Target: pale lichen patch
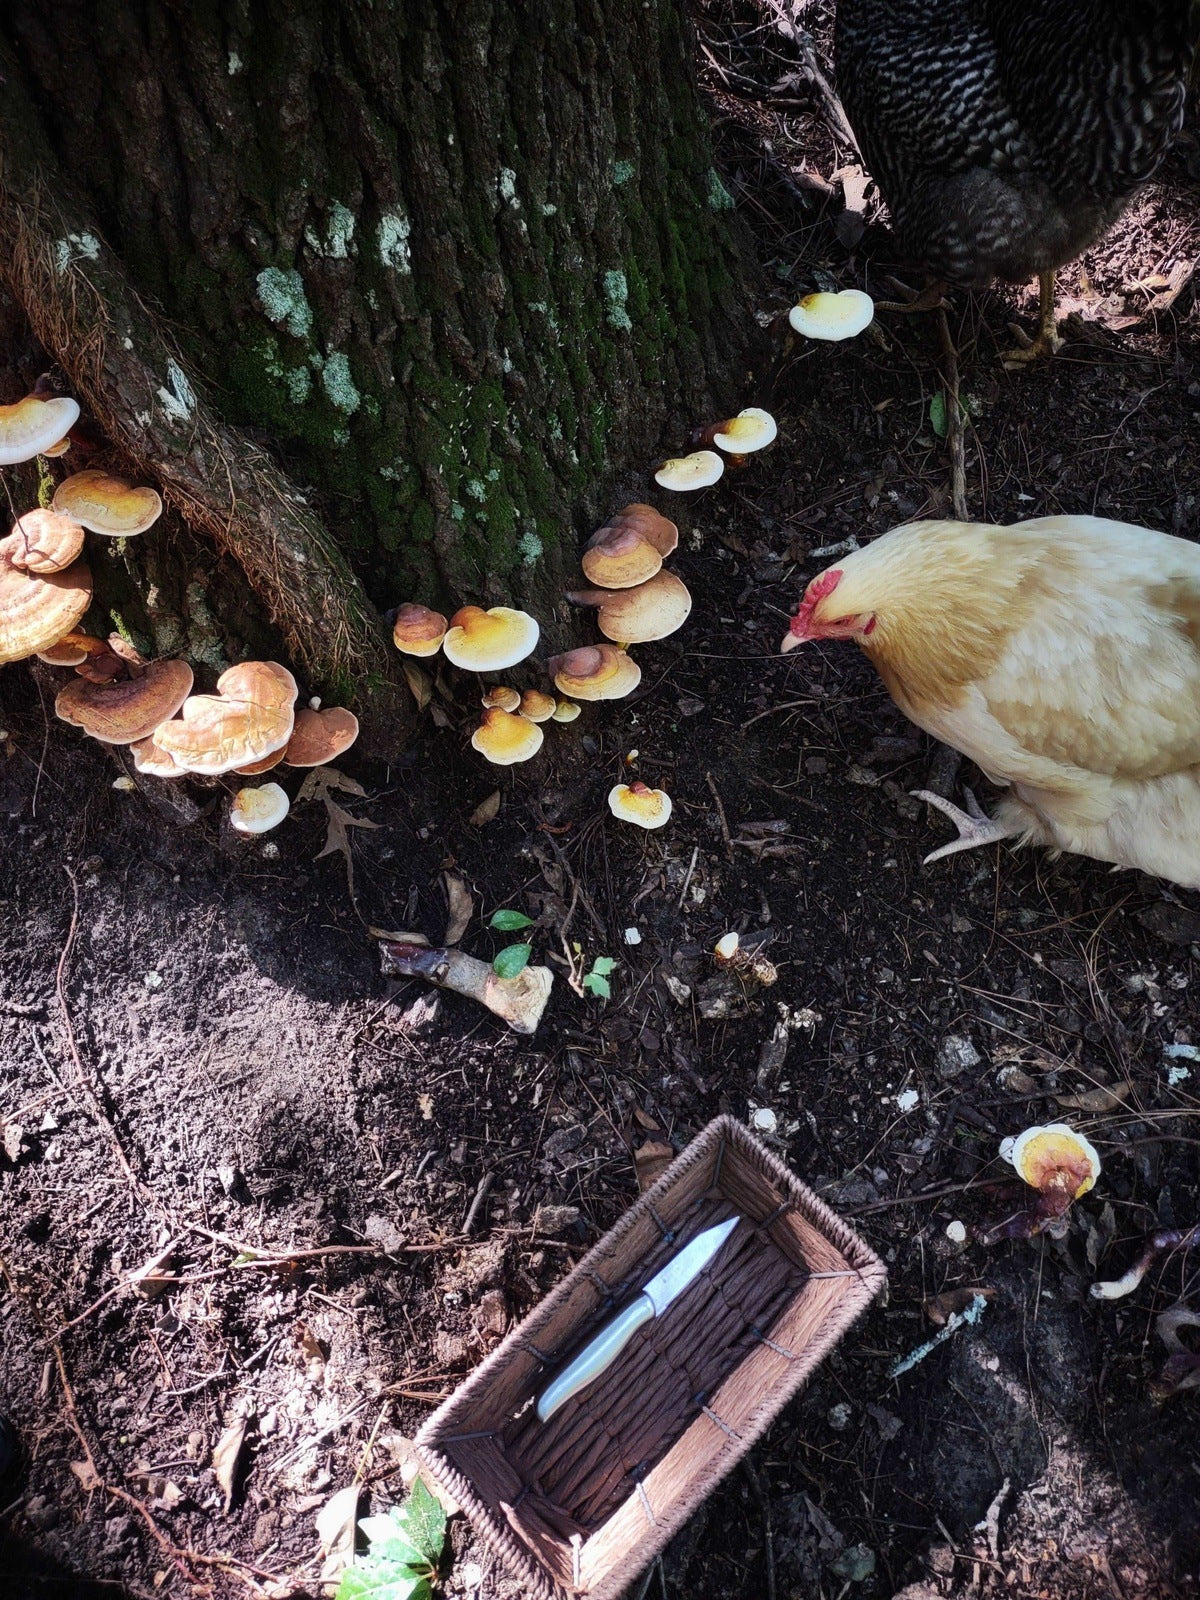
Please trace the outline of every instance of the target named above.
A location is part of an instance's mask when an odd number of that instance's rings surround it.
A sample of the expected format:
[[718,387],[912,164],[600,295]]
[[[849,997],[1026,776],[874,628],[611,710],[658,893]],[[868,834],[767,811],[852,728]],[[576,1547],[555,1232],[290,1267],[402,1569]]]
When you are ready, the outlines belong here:
[[544,553],[544,545],[538,534],[533,529],[525,531],[520,537],[517,547],[523,566],[534,566]]
[[627,310],[628,286],[626,274],[618,269],[604,273],[603,286],[607,323],[619,331],[631,331],[633,326]]
[[325,235],[323,240],[311,224],[305,227],[305,238],[310,247],[317,253],[332,259],[346,259],[349,254],[357,220],[349,209],[336,200],[329,205],[326,221]]
[[335,352],[326,359],[321,369],[322,383],[331,402],[348,416],[359,410],[362,398],[352,379],[348,358],[341,352]]
[[377,240],[380,258],[384,266],[403,273],[411,273],[411,224],[407,216],[401,211],[391,211],[382,213],[377,226]]
[[86,232],[81,233],[69,233],[63,238],[55,240],[53,244],[55,268],[61,276],[75,260],[96,260],[100,255],[100,242],[96,237]]
[[185,373],[173,359],[168,358],[166,384],[155,392],[165,414],[174,422],[187,422],[195,411],[196,399],[194,391]]
[[295,338],[306,338],[311,331],[313,314],[306,297],[303,280],[297,270],[268,267],[259,272],[256,279],[258,297],[269,320],[282,327]]
[[731,210],[735,208],[735,202],[733,197],[714,168],[710,168],[707,173],[708,205],[713,211]]

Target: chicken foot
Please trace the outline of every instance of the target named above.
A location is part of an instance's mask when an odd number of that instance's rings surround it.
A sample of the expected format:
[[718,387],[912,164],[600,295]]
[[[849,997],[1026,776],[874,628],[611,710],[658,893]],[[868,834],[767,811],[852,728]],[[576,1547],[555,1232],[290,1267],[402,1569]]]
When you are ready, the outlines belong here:
[[1020,341],[1019,347],[1002,352],[1001,359],[1006,369],[1013,370],[1057,353],[1064,342],[1057,333],[1055,311],[1055,272],[1051,271],[1039,274],[1039,308],[1038,331],[1032,340],[1018,327],[1012,325],[1012,331]]
[[925,856],[922,864],[926,865],[946,856],[1013,837],[1021,829],[996,822],[985,814],[971,789],[963,786],[968,808],[965,812],[943,797],[929,790],[911,791],[912,796],[933,806],[947,816],[959,830],[959,838]]

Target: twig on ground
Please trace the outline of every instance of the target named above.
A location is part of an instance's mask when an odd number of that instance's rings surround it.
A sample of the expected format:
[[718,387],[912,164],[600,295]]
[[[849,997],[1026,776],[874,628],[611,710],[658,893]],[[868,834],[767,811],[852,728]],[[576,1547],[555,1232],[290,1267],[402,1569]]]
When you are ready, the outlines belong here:
[[766,1569],[766,1600],[777,1600],[777,1582],[774,1549],[773,1522],[770,1502],[758,1473],[750,1458],[746,1456],[742,1463],[743,1469],[759,1504],[763,1522],[764,1550]]
[[714,799],[727,856],[732,860],[733,852],[733,843],[724,806],[713,775],[711,771],[706,773],[706,782]]
[[468,1236],[472,1233],[477,1220],[495,1180],[495,1172],[490,1170],[483,1174],[465,1216],[462,1229],[463,1234]]
[[944,303],[935,311],[940,341],[942,376],[946,394],[946,433],[951,472],[951,499],[954,515],[960,522],[968,519],[965,466],[965,451],[959,391],[957,353],[950,331]]

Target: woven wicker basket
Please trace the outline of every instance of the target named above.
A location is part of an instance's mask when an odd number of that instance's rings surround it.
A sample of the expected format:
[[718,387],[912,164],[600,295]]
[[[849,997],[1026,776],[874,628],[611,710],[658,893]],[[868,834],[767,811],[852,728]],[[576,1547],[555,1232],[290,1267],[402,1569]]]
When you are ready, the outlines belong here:
[[[556,1288],[429,1419],[416,1438],[423,1462],[535,1600],[616,1600],[755,1441],[883,1286],[887,1272],[874,1253],[767,1149],[730,1116],[714,1120]],[[663,1313],[639,1330],[607,1372],[540,1424],[532,1404],[552,1369],[573,1354],[697,1232],[736,1214],[744,1220],[712,1263]]]

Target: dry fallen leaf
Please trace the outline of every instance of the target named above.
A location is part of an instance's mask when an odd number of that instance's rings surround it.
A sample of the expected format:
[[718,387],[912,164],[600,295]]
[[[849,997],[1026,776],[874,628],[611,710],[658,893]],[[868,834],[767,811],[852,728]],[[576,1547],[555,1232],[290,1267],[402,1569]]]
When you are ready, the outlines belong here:
[[447,871],[442,874],[448,902],[448,919],[443,942],[446,946],[456,945],[462,937],[470,922],[474,908],[474,899],[465,881],[458,873]]
[[1131,1092],[1131,1084],[1124,1083],[1111,1086],[1099,1086],[1091,1090],[1072,1095],[1057,1095],[1053,1097],[1060,1108],[1095,1113],[1118,1109]]
[[12,1164],[16,1165],[21,1153],[24,1136],[24,1127],[18,1123],[6,1122],[3,1125],[3,1145],[4,1153]]
[[92,1463],[85,1461],[70,1462],[70,1470],[75,1475],[86,1492],[91,1492],[100,1486],[101,1480]]
[[420,711],[424,711],[429,704],[432,696],[432,680],[427,672],[413,661],[407,658],[401,662],[406,681]]
[[315,1520],[323,1563],[320,1577],[325,1584],[336,1580],[353,1554],[360,1489],[359,1484],[353,1484],[334,1493],[316,1514]]
[[177,1282],[177,1275],[169,1270],[169,1264],[180,1241],[175,1238],[131,1274],[128,1281],[132,1284],[137,1294],[146,1299],[153,1298]]
[[967,1310],[977,1296],[990,1301],[997,1292],[991,1287],[954,1287],[924,1301],[923,1308],[929,1320],[937,1326],[945,1326],[951,1316]]
[[332,799],[331,791],[339,791],[367,799],[363,786],[334,767],[316,767],[309,773],[297,793],[294,804],[298,805],[306,801],[319,800],[325,805],[327,817],[327,834],[324,846],[314,859],[336,852],[343,855],[346,867],[348,891],[352,902],[356,902],[351,845],[347,830],[352,827],[377,830],[381,825],[373,821],[355,817]]
[[635,1171],[640,1192],[645,1192],[662,1174],[674,1159],[675,1153],[670,1144],[648,1140],[634,1152]]
[[496,789],[478,805],[468,818],[468,824],[477,827],[481,827],[494,820],[500,810],[501,800],[501,791]]
[[228,1425],[220,1437],[213,1452],[212,1463],[217,1482],[224,1495],[224,1512],[228,1513],[231,1506],[238,1463],[247,1428],[247,1416],[240,1416]]

